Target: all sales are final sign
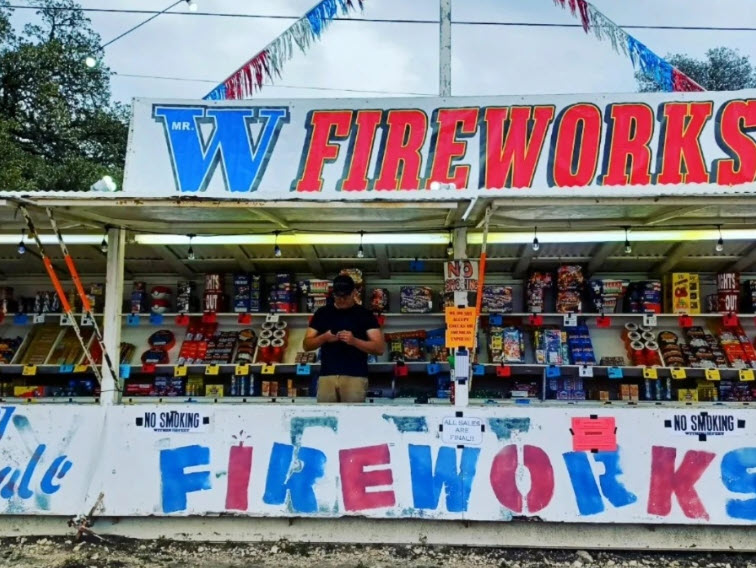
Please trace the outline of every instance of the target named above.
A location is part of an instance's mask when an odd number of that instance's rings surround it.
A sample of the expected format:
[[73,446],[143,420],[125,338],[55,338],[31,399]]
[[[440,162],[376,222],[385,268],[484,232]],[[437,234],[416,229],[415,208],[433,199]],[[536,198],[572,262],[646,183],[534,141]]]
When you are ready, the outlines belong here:
[[463,194],[493,196],[519,194],[615,195],[626,191],[634,195],[721,192],[756,182],[756,90],[733,93],[657,94],[516,97],[255,101],[212,103],[136,100],[123,194],[156,197],[187,195],[255,199],[450,199]]

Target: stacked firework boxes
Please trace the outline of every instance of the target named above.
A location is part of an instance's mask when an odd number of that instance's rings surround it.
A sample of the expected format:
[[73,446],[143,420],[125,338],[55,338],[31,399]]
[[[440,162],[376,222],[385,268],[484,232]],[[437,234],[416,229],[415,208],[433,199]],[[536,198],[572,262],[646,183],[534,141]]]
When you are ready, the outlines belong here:
[[233,310],[236,313],[241,313],[260,312],[262,308],[262,279],[260,275],[242,273],[238,273],[234,275],[233,285],[234,283]]

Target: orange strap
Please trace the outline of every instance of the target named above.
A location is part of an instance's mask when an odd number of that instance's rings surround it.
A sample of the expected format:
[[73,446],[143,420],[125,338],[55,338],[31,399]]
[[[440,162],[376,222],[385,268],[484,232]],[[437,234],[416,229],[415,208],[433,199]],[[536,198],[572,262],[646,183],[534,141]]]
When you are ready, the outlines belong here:
[[65,293],[56,274],[52,263],[49,258],[45,256],[43,260],[45,267],[54,287],[56,292],[58,295],[65,313],[71,313],[71,308]]
[[84,312],[91,312],[91,305],[82,284],[72,258],[69,254],[64,257],[65,261],[73,280],[74,284],[81,299]]

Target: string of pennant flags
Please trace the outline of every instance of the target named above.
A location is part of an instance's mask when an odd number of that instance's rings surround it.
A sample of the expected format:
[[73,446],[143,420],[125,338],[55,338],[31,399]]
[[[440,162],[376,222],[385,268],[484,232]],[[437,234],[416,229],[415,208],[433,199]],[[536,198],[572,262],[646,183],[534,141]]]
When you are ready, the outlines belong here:
[[616,52],[622,52],[631,59],[634,67],[638,67],[643,74],[653,81],[665,92],[681,92],[704,91],[703,87],[664,59],[657,55],[641,42],[626,32],[586,0],[554,0],[555,4],[565,9],[569,6],[573,15],[580,18],[583,28],[586,33],[593,31],[598,40],[608,40]]
[[[319,39],[328,26],[339,14],[346,16],[358,9],[362,11],[365,0],[322,0],[303,16],[205,96],[204,100],[233,100],[249,98],[263,87],[265,81],[281,77],[283,66],[295,55],[295,46],[304,52]],[[553,0],[555,4],[565,8],[569,7],[573,15],[580,18],[585,33],[593,32],[599,40],[608,40],[615,51],[624,53],[641,72],[652,80],[663,90],[668,92],[703,91],[703,87],[659,56],[608,18],[586,0]]]

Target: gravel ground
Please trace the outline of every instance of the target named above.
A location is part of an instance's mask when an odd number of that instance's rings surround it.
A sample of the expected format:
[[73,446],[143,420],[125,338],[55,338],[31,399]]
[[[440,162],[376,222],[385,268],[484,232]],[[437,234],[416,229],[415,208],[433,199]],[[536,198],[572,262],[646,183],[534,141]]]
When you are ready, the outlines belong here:
[[629,552],[621,553],[604,552],[461,548],[414,546],[345,546],[297,544],[284,542],[260,544],[214,544],[116,540],[95,543],[58,539],[17,539],[0,539],[0,566],[15,567],[78,568],[114,568],[137,567],[163,568],[196,567],[217,568],[256,567],[296,568],[380,568],[401,566],[405,568],[533,568],[538,567],[601,568],[642,568],[648,566],[684,568],[756,568],[756,555],[691,553],[679,554],[664,554]]

